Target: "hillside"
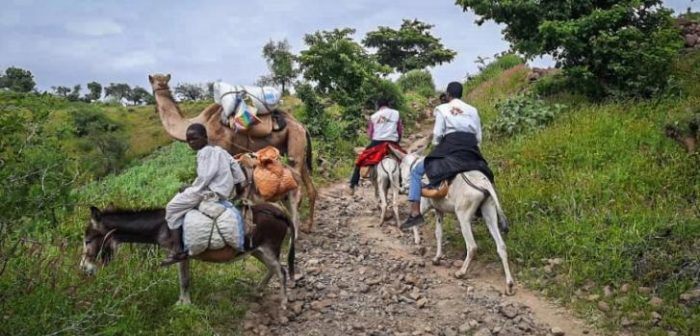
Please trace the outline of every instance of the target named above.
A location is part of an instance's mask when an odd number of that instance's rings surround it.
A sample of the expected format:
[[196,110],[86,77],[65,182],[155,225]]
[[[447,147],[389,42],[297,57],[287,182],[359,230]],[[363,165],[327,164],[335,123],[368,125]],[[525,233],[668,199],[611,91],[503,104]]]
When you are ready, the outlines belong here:
[[[697,199],[700,189],[699,161],[697,155],[689,156],[675,143],[664,136],[664,125],[696,118],[699,112],[700,53],[696,52],[679,59],[675,74],[677,95],[651,101],[608,103],[594,103],[578,97],[563,95],[549,99],[564,104],[569,108],[544,129],[508,137],[497,137],[487,134],[483,151],[495,170],[497,187],[512,224],[508,242],[511,254],[520,264],[520,273],[531,285],[572,306],[589,318],[598,319],[610,330],[626,330],[653,335],[665,335],[668,329],[687,336],[700,333],[700,308],[697,302],[681,301],[680,295],[700,285],[700,223]],[[487,126],[496,117],[495,102],[515,92],[529,88],[525,78],[527,72],[521,64],[501,72],[471,89],[465,99],[479,108]],[[484,230],[478,230],[477,240],[484,246],[481,250],[495,260],[495,251]],[[461,241],[456,235],[452,241],[456,251],[461,249]]]

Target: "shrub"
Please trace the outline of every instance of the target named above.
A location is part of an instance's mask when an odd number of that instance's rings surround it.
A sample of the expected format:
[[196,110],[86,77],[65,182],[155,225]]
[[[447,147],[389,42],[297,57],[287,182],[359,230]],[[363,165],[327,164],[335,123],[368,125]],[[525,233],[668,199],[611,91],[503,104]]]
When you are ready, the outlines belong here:
[[495,78],[505,71],[526,62],[519,56],[514,54],[504,54],[481,69],[480,73],[476,76],[470,77],[464,85],[464,95],[465,97],[480,84]]
[[662,0],[632,1],[628,0],[608,1],[581,0],[574,3],[566,1],[539,1],[523,0],[501,1],[473,0],[458,0],[457,4],[465,10],[472,10],[479,18],[479,24],[489,19],[505,25],[504,38],[511,43],[513,49],[529,57],[548,54],[552,56],[563,69],[571,87],[594,98],[617,97],[648,97],[656,94],[665,88],[671,69],[672,59],[681,47],[681,39],[671,17],[672,11],[663,7]]
[[549,105],[535,95],[526,94],[522,94],[496,104],[496,108],[499,114],[495,121],[487,129],[497,135],[513,135],[534,129],[541,128],[553,121],[556,115],[560,113],[564,106],[559,104]]
[[398,85],[404,93],[415,92],[425,97],[430,97],[435,95],[435,86],[432,75],[426,70],[412,70],[400,76],[397,82]]

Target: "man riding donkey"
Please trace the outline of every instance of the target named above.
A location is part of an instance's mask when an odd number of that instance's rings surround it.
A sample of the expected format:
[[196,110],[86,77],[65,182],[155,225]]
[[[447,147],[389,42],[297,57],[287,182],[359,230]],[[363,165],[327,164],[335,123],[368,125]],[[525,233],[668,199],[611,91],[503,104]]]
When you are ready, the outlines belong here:
[[171,254],[162,262],[160,266],[166,266],[188,259],[188,254],[183,245],[182,227],[184,223],[184,216],[191,210],[197,207],[207,194],[213,193],[218,199],[221,204],[230,209],[234,206],[227,200],[235,188],[240,192],[246,179],[238,164],[228,152],[222,148],[208,143],[206,128],[201,124],[195,123],[188,127],[186,133],[186,140],[189,146],[197,152],[197,176],[192,185],[182,189],[167,205],[165,218],[169,228],[173,246]]
[[392,103],[389,98],[383,97],[377,100],[378,109],[370,118],[367,131],[371,142],[359,156],[356,162],[350,182],[350,193],[354,194],[355,189],[359,183],[360,177],[360,168],[375,165],[381,161],[386,155],[390,154],[390,146],[403,152],[399,144],[403,134],[403,126],[399,112],[391,107]]
[[[433,133],[433,140],[434,150],[422,161],[416,162],[411,170],[408,199],[411,204],[410,215],[402,224],[400,228],[404,229],[425,223],[420,208],[421,196],[436,198],[444,197],[447,192],[448,184],[458,173],[475,170],[482,172],[493,184],[494,177],[479,149],[482,137],[480,118],[477,109],[461,100],[463,88],[459,82],[452,82],[447,85],[446,94],[447,102],[440,105],[435,109],[435,123]],[[430,182],[426,189],[422,187],[422,180],[424,173],[428,178]]]

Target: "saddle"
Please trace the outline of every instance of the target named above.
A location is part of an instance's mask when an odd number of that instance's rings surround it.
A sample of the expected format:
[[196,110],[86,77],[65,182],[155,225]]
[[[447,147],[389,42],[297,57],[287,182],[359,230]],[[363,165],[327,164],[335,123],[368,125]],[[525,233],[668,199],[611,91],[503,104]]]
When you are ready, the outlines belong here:
[[[252,138],[263,138],[268,136],[273,132],[282,131],[286,126],[286,121],[280,111],[272,111],[274,112],[262,115],[255,115],[256,122],[247,128],[236,129],[238,133]],[[234,124],[234,119],[236,116],[231,115],[228,121],[229,122],[228,127],[232,127]]]
[[433,188],[422,188],[421,191],[421,196],[424,197],[434,199],[442,199],[446,197],[448,193],[449,189],[449,183],[447,180],[443,180],[440,185],[437,189]]

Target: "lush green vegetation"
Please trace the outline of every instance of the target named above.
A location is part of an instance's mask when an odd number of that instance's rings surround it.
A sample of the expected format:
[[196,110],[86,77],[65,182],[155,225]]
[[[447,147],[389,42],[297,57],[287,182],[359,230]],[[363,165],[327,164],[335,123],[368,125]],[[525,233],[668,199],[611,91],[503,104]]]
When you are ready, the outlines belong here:
[[542,1],[522,0],[502,1],[476,0],[457,0],[457,4],[465,10],[472,10],[478,17],[477,24],[489,20],[505,25],[504,36],[511,44],[512,49],[528,56],[551,55],[563,69],[571,89],[586,94],[592,98],[599,99],[611,96],[618,97],[650,97],[664,90],[668,83],[672,61],[682,44],[681,38],[673,24],[672,11],[664,7],[662,0],[632,0],[600,1],[583,0],[572,3],[564,1]]
[[177,268],[159,268],[156,260],[162,257],[155,248],[137,247],[124,247],[113,263],[96,278],[84,278],[78,274],[81,240],[87,217],[87,204],[103,207],[110,205],[127,208],[147,208],[163,206],[183,182],[191,180],[193,176],[194,154],[185,144],[175,143],[158,151],[139,165],[135,165],[122,173],[90,184],[73,192],[80,206],[73,212],[60,213],[56,226],[45,226],[18,242],[21,253],[10,259],[4,274],[0,278],[0,308],[5,319],[0,326],[0,334],[26,335],[55,333],[60,334],[155,334],[159,335],[228,333],[252,300],[250,283],[262,274],[256,263],[240,263],[232,265],[213,265],[194,263],[193,301],[206,304],[184,307],[173,306],[178,297]]
[[[674,73],[680,93],[652,100],[593,103],[575,95],[561,94],[551,98],[549,103],[563,102],[570,106],[565,112],[555,115],[553,123],[543,129],[506,138],[487,133],[483,151],[495,171],[500,198],[512,223],[507,242],[512,260],[518,265],[521,280],[574,307],[585,316],[600,315],[596,306],[599,300],[605,301],[612,309],[601,317],[605,328],[620,330],[622,319],[635,322],[630,329],[636,333],[665,336],[667,330],[673,330],[682,335],[700,334],[700,306],[682,304],[678,298],[682,293],[699,285],[700,210],[697,199],[700,189],[700,161],[696,155],[688,155],[675,143],[664,136],[663,128],[666,124],[697,117],[699,113],[700,52],[679,58]],[[487,127],[493,125],[500,94],[472,95],[483,86],[490,87],[489,92],[518,91],[529,88],[527,82],[506,70],[480,85],[467,96],[476,106],[482,106]],[[494,246],[484,227],[477,224],[477,239],[483,259],[497,260]],[[464,249],[457,227],[449,228],[453,254]],[[550,273],[543,268],[551,258],[562,258],[564,262]],[[656,308],[650,301],[652,295],[663,299],[663,304]],[[658,324],[652,323],[651,312],[658,312],[662,317]],[[607,298],[603,292],[605,286],[612,288],[613,295]],[[638,292],[637,287],[650,287],[651,293]],[[625,294],[620,290],[627,283],[632,289]]]

